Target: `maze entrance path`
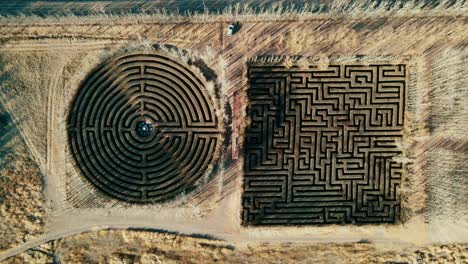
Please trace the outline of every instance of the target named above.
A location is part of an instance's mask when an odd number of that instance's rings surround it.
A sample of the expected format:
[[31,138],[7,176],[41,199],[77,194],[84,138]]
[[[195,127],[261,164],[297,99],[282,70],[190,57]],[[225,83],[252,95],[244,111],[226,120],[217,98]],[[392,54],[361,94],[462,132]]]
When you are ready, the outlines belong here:
[[245,150],[243,206],[243,225],[287,225],[349,223],[392,223],[398,220],[400,205],[399,187],[403,170],[402,164],[391,159],[401,153],[395,142],[402,136],[401,131],[403,127],[406,91],[406,65],[331,65],[324,71],[312,66],[305,70],[275,66],[250,66],[248,71],[249,85],[248,95],[250,103],[247,110],[250,121],[245,134]]
[[124,201],[140,203],[159,202],[173,198],[181,193],[191,190],[206,173],[211,164],[215,161],[219,142],[220,128],[212,99],[206,91],[205,83],[184,64],[162,54],[130,54],[113,59],[103,64],[91,73],[80,89],[72,105],[69,120],[69,137],[72,153],[81,172],[93,185],[106,194]]

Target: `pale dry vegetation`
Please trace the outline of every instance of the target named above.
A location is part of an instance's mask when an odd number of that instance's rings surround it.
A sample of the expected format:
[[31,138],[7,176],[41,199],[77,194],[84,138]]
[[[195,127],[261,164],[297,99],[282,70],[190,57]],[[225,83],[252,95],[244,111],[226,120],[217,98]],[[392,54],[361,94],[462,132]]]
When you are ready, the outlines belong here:
[[156,263],[316,263],[457,263],[465,263],[468,258],[468,245],[448,245],[414,246],[391,244],[371,244],[366,242],[350,244],[318,244],[312,245],[274,244],[265,244],[254,246],[242,246],[237,248],[223,241],[210,239],[190,237],[167,233],[157,233],[138,231],[124,231],[114,230],[85,233],[58,240],[51,243],[47,243],[7,260],[5,263],[23,263],[24,261],[40,263],[52,262],[59,263],[135,263],[143,264]]
[[0,17],[0,23],[23,23],[30,24],[53,23],[61,23],[74,24],[107,22],[114,23],[136,23],[153,21],[164,22],[181,22],[190,20],[192,22],[204,22],[250,20],[256,21],[303,20],[322,18],[353,17],[379,17],[383,14],[391,13],[393,17],[416,16],[435,16],[462,15],[466,14],[468,8],[464,0],[420,1],[415,0],[409,1],[384,1],[377,3],[371,0],[355,1],[339,0],[335,1],[320,1],[303,4],[292,4],[282,0],[267,6],[260,1],[252,1],[245,4],[239,3],[234,5],[222,6],[211,10],[206,7],[200,11],[187,11],[183,13],[163,8],[148,10],[142,7],[139,13],[121,12],[114,14],[107,12],[102,2],[84,6],[82,11],[89,14],[85,17],[76,15],[70,10],[57,9],[57,15],[52,14],[46,17],[26,15]]
[[1,156],[2,162],[0,165],[0,252],[12,247],[17,246],[44,233],[44,225],[46,220],[45,207],[45,199],[42,190],[43,185],[42,182],[43,178],[38,166],[31,157],[28,152],[24,143],[13,127],[12,129],[14,134],[7,142],[2,142],[1,148],[4,150],[8,149],[8,152]]

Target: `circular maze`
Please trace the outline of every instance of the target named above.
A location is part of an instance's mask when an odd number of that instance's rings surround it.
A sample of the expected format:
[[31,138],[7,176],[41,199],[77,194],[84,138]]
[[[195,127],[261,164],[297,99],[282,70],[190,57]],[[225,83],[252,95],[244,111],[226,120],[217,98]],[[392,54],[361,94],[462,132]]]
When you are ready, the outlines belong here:
[[204,82],[184,64],[164,55],[156,54],[133,54],[122,56],[104,63],[88,76],[78,93],[72,105],[69,120],[69,139],[72,153],[80,169],[86,178],[101,191],[113,197],[129,202],[141,203],[158,202],[170,199],[195,187],[197,183],[208,171],[210,164],[215,163],[221,130],[213,106],[212,100],[206,91]]

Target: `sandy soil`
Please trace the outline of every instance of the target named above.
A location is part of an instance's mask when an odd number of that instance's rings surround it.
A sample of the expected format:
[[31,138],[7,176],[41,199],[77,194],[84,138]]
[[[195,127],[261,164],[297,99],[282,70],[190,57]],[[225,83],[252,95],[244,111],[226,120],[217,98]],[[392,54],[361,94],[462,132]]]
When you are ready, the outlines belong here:
[[45,208],[45,199],[42,190],[43,184],[42,182],[43,178],[37,165],[28,153],[24,143],[13,127],[9,125],[10,131],[1,130],[7,134],[14,134],[7,142],[3,141],[1,145],[2,150],[8,149],[7,155],[2,157],[2,162],[0,168],[0,251],[19,245],[43,234],[46,219]]
[[144,264],[148,263],[465,263],[468,259],[468,244],[433,245],[424,247],[403,247],[397,244],[371,244],[364,241],[360,243],[303,245],[284,244],[280,245],[267,243],[255,246],[245,246],[237,247],[224,241],[202,238],[187,237],[168,233],[155,233],[143,231],[116,231],[100,231],[80,234],[47,243],[4,261],[6,263],[140,263]]

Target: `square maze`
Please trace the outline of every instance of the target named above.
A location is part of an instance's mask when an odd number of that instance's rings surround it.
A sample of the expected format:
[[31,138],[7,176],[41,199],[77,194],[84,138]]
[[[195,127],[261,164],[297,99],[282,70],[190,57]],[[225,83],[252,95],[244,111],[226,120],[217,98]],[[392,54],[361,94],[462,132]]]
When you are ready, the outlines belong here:
[[402,136],[406,98],[406,65],[392,64],[354,65],[330,65],[326,70],[311,66],[307,69],[287,68],[280,66],[250,66],[248,70],[249,85],[248,92],[249,104],[247,111],[249,123],[245,131],[244,176],[242,205],[243,209],[242,215],[243,225],[276,225],[394,223],[398,221],[400,209],[399,185],[401,181],[403,166],[392,158],[401,153],[396,143]]

